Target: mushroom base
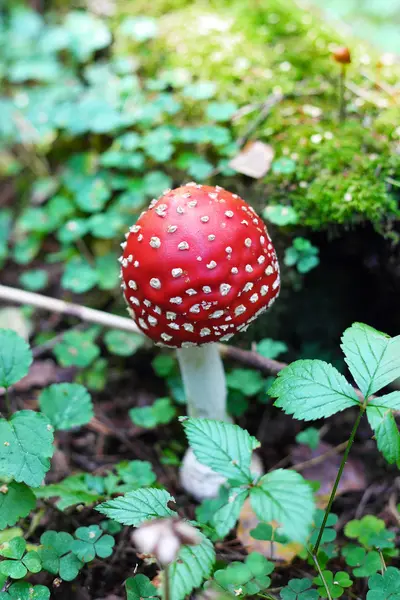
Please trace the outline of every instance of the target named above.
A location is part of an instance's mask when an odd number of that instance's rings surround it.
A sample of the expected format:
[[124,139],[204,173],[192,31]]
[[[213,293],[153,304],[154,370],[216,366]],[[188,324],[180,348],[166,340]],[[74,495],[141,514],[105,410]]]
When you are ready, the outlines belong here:
[[[189,448],[184,457],[180,471],[180,478],[181,484],[184,490],[195,498],[199,503],[203,500],[217,497],[221,485],[226,482],[226,478],[219,474],[212,471],[209,467],[202,464],[197,460],[192,450]],[[263,467],[260,459],[257,454],[252,454],[251,471],[255,476],[259,476],[263,474]]]

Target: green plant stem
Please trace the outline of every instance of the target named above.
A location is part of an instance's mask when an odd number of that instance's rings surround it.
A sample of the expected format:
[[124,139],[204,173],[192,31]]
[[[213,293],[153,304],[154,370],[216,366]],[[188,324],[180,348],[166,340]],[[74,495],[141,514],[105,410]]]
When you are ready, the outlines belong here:
[[9,395],[8,388],[6,388],[5,391],[5,395],[4,395],[6,407],[8,417],[10,417],[12,413],[11,407],[11,403]]
[[329,588],[326,581],[321,568],[319,564],[318,559],[316,554],[309,551],[309,552],[316,567],[318,573],[321,579],[327,595],[328,600],[332,600],[332,599]]
[[339,122],[344,122],[346,114],[345,105],[345,89],[346,69],[346,65],[342,64],[339,79]]
[[169,565],[166,565],[164,569],[164,587],[163,600],[170,600],[170,589],[169,570]]
[[381,550],[378,550],[380,558],[381,564],[381,570],[382,576],[385,572],[387,567],[386,566],[385,560],[384,558]]
[[323,522],[322,522],[318,537],[313,549],[313,555],[317,555],[327,521],[336,493],[346,462],[362,417],[365,411],[366,405],[365,401],[360,407],[359,413],[355,422],[342,459],[338,472],[329,500],[324,516]]

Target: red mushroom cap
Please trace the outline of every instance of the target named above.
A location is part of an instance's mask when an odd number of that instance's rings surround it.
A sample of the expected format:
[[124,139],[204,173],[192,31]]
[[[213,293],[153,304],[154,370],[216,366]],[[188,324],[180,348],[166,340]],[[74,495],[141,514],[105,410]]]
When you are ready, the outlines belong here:
[[122,245],[124,254],[120,259],[124,293],[131,315],[141,330],[154,341],[172,347],[190,346],[228,340],[238,331],[244,331],[257,316],[269,308],[279,293],[280,281],[277,257],[264,223],[250,206],[240,198],[218,186],[212,187],[191,183],[171,191],[167,189],[158,200],[153,200],[148,210],[143,213],[127,235],[127,240]]
[[336,62],[343,64],[350,64],[351,62],[351,55],[350,50],[346,47],[337,47],[333,52],[333,57]]

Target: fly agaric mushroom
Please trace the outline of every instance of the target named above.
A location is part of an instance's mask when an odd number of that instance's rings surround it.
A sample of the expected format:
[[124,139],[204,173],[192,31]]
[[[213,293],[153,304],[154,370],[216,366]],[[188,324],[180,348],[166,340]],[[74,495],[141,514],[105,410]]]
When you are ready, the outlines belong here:
[[[131,227],[122,246],[121,269],[122,286],[130,314],[144,334],[160,345],[176,348],[184,385],[189,416],[230,421],[226,411],[226,386],[223,365],[215,342],[226,342],[237,332],[245,331],[251,323],[273,303],[279,292],[280,284],[279,267],[275,251],[265,225],[252,208],[239,197],[218,186],[212,187],[190,183],[173,190],[166,190],[159,199],[151,202],[149,209],[141,214],[135,225]],[[190,452],[185,457],[181,471],[181,477],[184,487],[199,499],[216,495],[223,478],[197,462]]]

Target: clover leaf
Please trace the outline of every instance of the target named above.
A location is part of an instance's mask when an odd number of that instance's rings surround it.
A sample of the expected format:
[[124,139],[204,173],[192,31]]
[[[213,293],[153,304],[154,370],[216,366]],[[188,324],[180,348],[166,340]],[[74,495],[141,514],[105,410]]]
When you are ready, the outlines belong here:
[[94,525],[87,527],[79,527],[75,532],[76,539],[72,542],[71,547],[72,551],[78,558],[84,562],[89,562],[93,560],[96,555],[101,558],[106,558],[111,555],[115,541],[113,537],[107,534],[103,535],[103,532],[100,527],[96,525]]

